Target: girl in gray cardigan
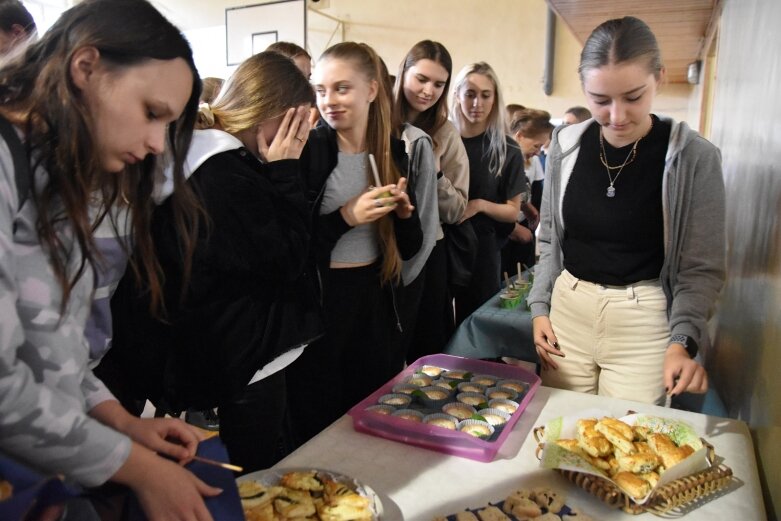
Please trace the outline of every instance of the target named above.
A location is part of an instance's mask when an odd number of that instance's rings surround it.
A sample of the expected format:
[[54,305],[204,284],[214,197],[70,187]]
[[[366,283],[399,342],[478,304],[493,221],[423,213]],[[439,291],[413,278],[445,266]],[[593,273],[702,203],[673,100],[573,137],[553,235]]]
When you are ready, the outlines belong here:
[[665,393],[706,392],[708,383],[704,368],[695,360],[697,348],[709,346],[707,323],[723,283],[725,266],[724,189],[718,149],[684,124],[652,115],[651,102],[664,73],[656,40],[647,25],[634,17],[606,21],[588,38],[581,57],[581,81],[594,119],[555,130],[552,140],[541,213],[540,242],[541,255],[529,301],[533,318],[535,346],[541,361],[543,382],[553,386],[649,402],[663,402]]

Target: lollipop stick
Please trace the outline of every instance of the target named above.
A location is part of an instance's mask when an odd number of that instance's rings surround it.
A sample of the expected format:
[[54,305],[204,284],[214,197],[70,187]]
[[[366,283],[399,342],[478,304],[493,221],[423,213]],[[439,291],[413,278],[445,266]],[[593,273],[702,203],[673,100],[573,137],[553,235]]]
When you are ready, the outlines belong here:
[[374,155],[370,153],[368,156],[369,161],[373,176],[375,185],[376,188],[382,186],[381,182],[379,177],[378,170]]

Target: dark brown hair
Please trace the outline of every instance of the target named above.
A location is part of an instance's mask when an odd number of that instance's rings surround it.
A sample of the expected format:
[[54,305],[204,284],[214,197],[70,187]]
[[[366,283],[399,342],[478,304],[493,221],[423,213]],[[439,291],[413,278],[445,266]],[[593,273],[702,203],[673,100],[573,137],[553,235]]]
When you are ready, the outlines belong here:
[[[377,95],[374,101],[370,104],[366,137],[367,152],[373,154],[376,159],[380,181],[385,185],[398,183],[401,176],[391,156],[391,106],[390,94],[386,88],[386,83],[382,70],[382,61],[373,49],[366,44],[353,42],[342,42],[327,49],[318,60],[338,59],[348,62],[369,81],[377,81]],[[394,282],[400,280],[402,263],[396,243],[392,215],[386,215],[378,221],[380,241],[383,251],[383,262],[381,277],[383,283]]]
[[15,24],[24,29],[25,33],[30,34],[36,31],[36,25],[34,19],[24,5],[18,0],[2,0],[0,3],[0,30],[6,32],[10,32]]
[[408,69],[423,59],[428,59],[437,63],[445,69],[448,76],[441,96],[433,106],[418,115],[412,124],[432,136],[441,128],[448,118],[447,96],[449,91],[452,72],[452,60],[448,51],[441,43],[429,40],[424,40],[415,44],[410,50],[400,64],[395,83],[394,92],[393,117],[393,126],[396,131],[400,131],[401,126],[408,121],[409,105],[403,91],[403,84],[405,75]]
[[[85,0],[64,13],[39,41],[29,46],[23,55],[0,71],[0,112],[24,130],[31,157],[37,158],[33,168],[43,166],[48,176],[46,186],[35,186],[34,178],[30,195],[37,207],[37,233],[63,291],[62,309],[66,306],[73,288],[88,264],[94,268],[101,260],[93,235],[93,228],[104,219],[115,204],[125,203],[132,207],[131,234],[133,243],[122,245],[128,253],[134,248],[131,266],[140,280],[143,271],[150,291],[152,310],[157,311],[162,303],[161,281],[162,273],[155,254],[150,232],[155,156],[149,155],[136,165],[128,166],[120,173],[108,175],[102,170],[90,125],[90,113],[70,75],[71,58],[80,48],[93,47],[99,51],[101,61],[115,69],[125,69],[142,64],[150,59],[167,60],[183,58],[192,71],[192,91],[182,115],[169,125],[167,147],[173,159],[174,189],[172,201],[176,226],[185,252],[184,277],[189,276],[200,207],[185,181],[183,163],[191,138],[196,116],[201,85],[189,45],[178,29],[145,0]],[[63,220],[71,226],[78,249],[69,248],[61,240],[60,231]],[[89,211],[91,196],[100,194],[101,209],[97,217],[91,217]],[[69,273],[69,262],[74,255],[79,255],[78,268]]]
[[550,121],[551,115],[547,111],[527,108],[514,112],[514,118],[510,125],[511,133],[514,135],[519,132],[525,137],[530,138],[538,135],[544,132],[550,133],[554,128]]
[[224,83],[223,78],[211,77],[207,77],[202,79],[202,91],[199,99],[201,102],[212,103],[219,93]]
[[586,121],[592,117],[592,115],[589,109],[585,107],[581,106],[575,106],[571,107],[565,111],[565,114],[571,114],[580,122]]
[[623,18],[608,20],[594,29],[584,44],[578,71],[582,83],[586,71],[599,68],[605,65],[639,61],[644,62],[649,72],[659,79],[663,68],[660,52],[656,38],[646,23],[635,17],[627,16]]

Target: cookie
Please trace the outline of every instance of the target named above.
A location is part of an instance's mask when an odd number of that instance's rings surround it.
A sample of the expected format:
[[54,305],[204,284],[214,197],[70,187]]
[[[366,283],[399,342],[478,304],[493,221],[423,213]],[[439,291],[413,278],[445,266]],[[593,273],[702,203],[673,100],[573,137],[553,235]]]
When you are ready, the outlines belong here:
[[533,489],[533,498],[536,503],[550,512],[557,513],[564,507],[564,496],[557,492],[549,488],[541,488],[543,487]]
[[480,520],[481,521],[511,521],[498,507],[494,506],[489,506],[484,508],[477,511],[477,514]]
[[505,501],[503,505],[503,509],[505,513],[510,514],[520,519],[529,519],[541,515],[542,511],[539,505],[531,499],[527,497],[521,497],[511,494]]

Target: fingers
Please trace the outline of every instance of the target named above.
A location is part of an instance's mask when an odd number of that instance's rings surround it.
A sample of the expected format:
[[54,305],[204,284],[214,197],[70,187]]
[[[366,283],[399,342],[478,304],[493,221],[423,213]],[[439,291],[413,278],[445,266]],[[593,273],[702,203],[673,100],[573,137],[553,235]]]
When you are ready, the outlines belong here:
[[161,438],[158,438],[150,441],[147,447],[154,451],[168,456],[178,461],[182,462],[191,459],[195,452],[195,450],[191,450],[187,447]]
[[216,496],[222,493],[224,491],[220,488],[214,487],[207,484],[195,476],[196,475],[191,474],[192,477],[197,490],[202,496],[211,497]]
[[308,120],[310,129],[315,127],[316,126],[320,116],[319,111],[315,108],[310,108],[309,113],[309,118]]
[[291,128],[294,124],[297,128],[297,124],[295,116],[297,115],[297,108],[291,108],[286,111],[284,116],[277,131],[277,136],[280,136],[284,137],[290,134]]
[[670,395],[676,396],[684,392],[701,394],[707,392],[708,386],[707,372],[700,364],[693,360],[687,359],[680,364],[669,367],[665,367],[664,376],[664,381],[665,387]]

